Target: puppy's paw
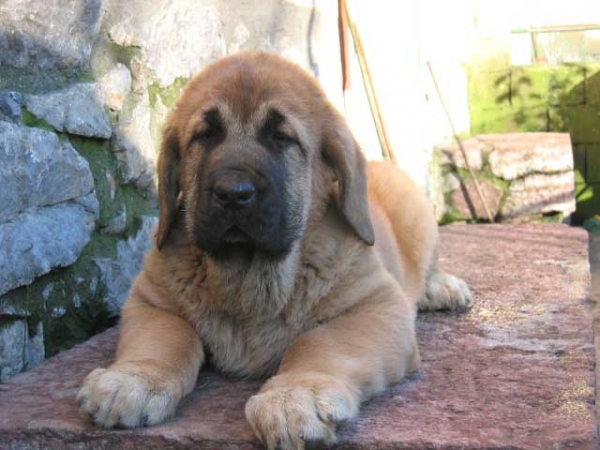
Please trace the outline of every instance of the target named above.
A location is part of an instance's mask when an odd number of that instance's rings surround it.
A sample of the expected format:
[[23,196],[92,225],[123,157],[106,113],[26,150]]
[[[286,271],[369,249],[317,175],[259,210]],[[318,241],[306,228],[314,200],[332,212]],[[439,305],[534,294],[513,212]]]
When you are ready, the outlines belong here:
[[310,376],[300,380],[289,380],[289,383],[284,379],[285,375],[280,375],[270,381],[262,392],[248,399],[245,410],[246,417],[260,441],[270,450],[278,448],[285,450],[303,450],[305,442],[319,441],[329,445],[337,441],[335,431],[337,425],[354,417],[358,412],[359,403],[356,396],[340,382],[332,378],[318,375],[312,381]]
[[446,273],[438,271],[432,274],[427,283],[426,294],[424,298],[419,301],[418,306],[419,310],[426,311],[446,309],[464,312],[471,308],[472,295],[467,284],[462,279]]
[[84,380],[83,385],[77,396],[80,412],[85,417],[101,427],[108,428],[118,427],[127,428],[132,428],[152,425],[160,423],[172,416],[182,396],[181,389],[176,383],[165,382],[156,371],[145,365],[139,367],[130,363],[120,365],[116,365],[106,369],[100,368],[93,371]]

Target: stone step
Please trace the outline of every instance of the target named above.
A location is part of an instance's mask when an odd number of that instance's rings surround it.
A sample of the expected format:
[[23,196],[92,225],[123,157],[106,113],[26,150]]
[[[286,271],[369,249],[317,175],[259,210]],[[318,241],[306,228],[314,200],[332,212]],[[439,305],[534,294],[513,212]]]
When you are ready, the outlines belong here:
[[[586,232],[562,225],[459,225],[442,228],[441,266],[464,278],[470,285],[476,301],[472,310],[466,315],[434,313],[419,316],[418,330],[423,366],[416,374],[363,406],[359,419],[341,429],[339,449],[526,449],[596,449],[598,441],[594,405],[594,355]],[[202,372],[196,389],[182,404],[175,419],[161,426],[137,430],[101,431],[80,420],[74,398],[83,377],[94,368],[110,364],[118,331],[112,329],[0,385],[0,449],[200,449],[241,449],[260,448],[245,421],[243,412],[246,399],[259,388],[259,383],[225,378],[209,372]]]

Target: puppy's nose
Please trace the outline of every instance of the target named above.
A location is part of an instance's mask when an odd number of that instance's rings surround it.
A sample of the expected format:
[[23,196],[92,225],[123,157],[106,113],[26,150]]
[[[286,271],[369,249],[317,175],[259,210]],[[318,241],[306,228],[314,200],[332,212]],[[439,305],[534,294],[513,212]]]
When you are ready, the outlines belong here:
[[242,209],[248,207],[254,203],[256,199],[256,188],[250,180],[240,175],[234,174],[230,174],[220,177],[216,180],[213,186],[213,194],[218,203],[225,208],[233,210],[238,209]]

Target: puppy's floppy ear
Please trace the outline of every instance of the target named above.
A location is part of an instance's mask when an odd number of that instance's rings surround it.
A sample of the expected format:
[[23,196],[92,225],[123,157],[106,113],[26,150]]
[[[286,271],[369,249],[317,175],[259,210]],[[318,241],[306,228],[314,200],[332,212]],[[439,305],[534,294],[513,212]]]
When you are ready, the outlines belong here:
[[177,199],[180,189],[178,176],[180,157],[179,137],[176,131],[173,127],[166,127],[164,133],[157,165],[158,179],[158,193],[159,215],[158,231],[156,237],[156,243],[159,250],[163,247],[167,237],[177,215]]
[[339,184],[339,207],[342,213],[358,237],[368,245],[373,245],[375,241],[373,227],[370,218],[367,197],[367,184],[366,161],[358,145],[344,119],[336,111],[331,111],[331,119],[324,124],[324,132],[322,144],[322,149],[324,156],[332,165],[337,175]]

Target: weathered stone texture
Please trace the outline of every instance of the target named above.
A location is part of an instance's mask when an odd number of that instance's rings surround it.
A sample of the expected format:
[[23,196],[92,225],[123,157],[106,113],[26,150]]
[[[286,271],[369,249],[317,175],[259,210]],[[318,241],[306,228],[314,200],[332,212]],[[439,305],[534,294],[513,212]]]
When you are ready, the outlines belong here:
[[509,133],[508,134],[486,135],[483,140],[494,149],[489,156],[489,161],[492,172],[497,176],[506,180],[512,180],[533,173],[555,173],[573,171],[573,160],[571,142],[568,133]]
[[[470,217],[478,219],[487,220],[488,215],[473,181],[469,180],[464,183],[461,182],[451,193],[451,200],[452,204],[459,214],[465,217]],[[479,187],[487,207],[493,218],[497,215],[503,195],[502,189],[487,181],[483,180],[479,180]]]
[[32,71],[42,71],[48,69],[74,69],[86,64],[90,55],[94,41],[99,31],[103,13],[103,0],[44,0],[43,2],[35,0],[13,0],[0,2],[0,70],[5,66]]
[[153,184],[156,153],[155,146],[150,131],[151,112],[148,95],[144,94],[141,101],[134,107],[129,120],[121,122],[115,131],[114,137],[112,141],[113,149],[116,155],[121,179],[126,183],[134,183],[138,188],[149,189]]
[[151,70],[161,86],[171,85],[178,77],[192,77],[201,67],[225,54],[223,39],[223,23],[215,6],[204,4],[200,7],[196,2],[159,0],[149,3],[144,0],[134,0],[118,4],[118,13],[109,17],[109,24],[108,32],[111,39],[120,46],[127,47],[135,46],[142,49],[142,57],[147,68]]
[[98,212],[98,204],[93,190],[94,184],[88,163],[78,154],[67,140],[61,141],[54,133],[0,121],[0,183],[2,190],[0,197],[0,240],[2,247],[0,254],[0,295],[10,290],[31,282],[36,277],[46,273],[55,267],[63,267],[74,262],[89,240]]
[[88,162],[79,155],[67,140],[61,141],[54,133],[0,121],[0,184],[2,191],[0,198],[0,223],[15,218],[18,213],[35,207],[51,205],[88,194],[93,190],[94,183]]
[[[467,152],[467,156],[478,180],[488,207],[496,218],[503,220],[520,220],[525,221],[546,213],[559,213],[567,216],[575,210],[575,187],[573,154],[568,133],[512,133],[481,135],[465,140],[463,144]],[[449,145],[438,148],[445,174],[443,184],[449,211],[463,219],[488,219],[470,175],[464,170],[467,166],[456,145]]]
[[[521,450],[544,449],[597,449],[593,385],[594,358],[589,304],[589,278],[586,232],[560,225],[447,226],[441,230],[441,266],[468,281],[475,297],[473,309],[465,315],[434,313],[420,315],[417,326],[423,364],[418,373],[364,405],[357,420],[340,429],[338,448],[355,449],[502,449]],[[138,430],[103,431],[81,421],[74,398],[84,376],[93,369],[111,363],[118,331],[112,330],[7,382],[0,394],[0,404],[12,406],[0,409],[0,447],[13,449],[46,448],[71,449],[113,448],[178,449],[207,448],[261,449],[244,418],[244,402],[259,389],[260,383],[224,378],[206,370],[201,373],[196,389],[181,405],[175,418],[164,425]]]
[[43,330],[41,321],[39,322],[34,335],[30,336],[26,320],[9,318],[0,321],[0,382],[7,380],[23,370],[33,368],[44,359]]
[[98,205],[94,192],[83,197],[30,211],[23,212],[13,219],[0,225],[0,242],[2,242],[2,251],[0,255],[0,296],[12,289],[29,283],[39,276],[48,273],[52,268],[65,267],[75,262],[80,253],[89,241],[98,213]]
[[102,281],[106,290],[104,297],[109,313],[116,316],[120,313],[120,309],[127,296],[132,281],[141,269],[145,253],[149,250],[152,242],[152,232],[157,222],[157,218],[146,216],[142,218],[142,225],[136,235],[126,240],[117,242],[117,255],[115,259],[103,258],[97,258],[93,260],[100,270]]
[[28,111],[49,124],[58,131],[64,131],[76,135],[106,139],[110,138],[112,131],[111,125],[104,109],[104,96],[101,87],[96,83],[79,83],[62,90],[40,95],[27,95],[25,101]]
[[573,172],[565,172],[563,173],[546,175],[542,174],[531,175],[523,179],[513,181],[509,188],[507,198],[501,213],[503,218],[508,219],[512,219],[538,213],[547,213],[559,211],[568,213],[575,210],[574,183]]
[[467,169],[469,165],[474,170],[481,170],[483,167],[483,159],[482,150],[486,144],[476,137],[462,141],[462,144],[465,151],[468,162],[468,164],[458,144],[454,143],[440,146],[438,148],[441,154],[441,164],[463,169]]
[[0,120],[9,120],[15,122],[19,121],[21,118],[21,105],[23,100],[22,96],[19,92],[11,91],[0,91]]
[[103,102],[111,111],[121,111],[124,102],[131,90],[132,83],[132,79],[130,71],[125,65],[118,63],[113,69],[102,77],[99,81]]

